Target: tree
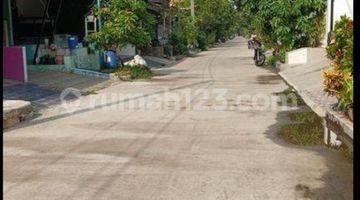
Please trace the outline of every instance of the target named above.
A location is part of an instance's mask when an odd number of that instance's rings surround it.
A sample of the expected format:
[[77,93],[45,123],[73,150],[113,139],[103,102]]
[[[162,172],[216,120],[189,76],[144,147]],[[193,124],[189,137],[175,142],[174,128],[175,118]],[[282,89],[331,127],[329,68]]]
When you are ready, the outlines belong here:
[[232,35],[237,31],[238,22],[235,4],[234,0],[195,0],[195,22],[190,20],[189,15],[190,0],[178,0],[172,2],[179,10],[177,14],[179,19],[181,27],[183,27],[185,33],[190,30],[191,34],[187,34],[189,37],[188,41],[191,43],[194,41],[194,36],[193,31],[198,32],[203,39],[203,36],[207,37],[214,36],[214,43],[218,40],[224,40],[228,38]]
[[97,47],[102,50],[116,50],[117,48],[121,48],[128,44],[131,44],[139,48],[149,45],[151,42],[153,32],[152,31],[152,26],[155,22],[154,17],[147,11],[147,3],[142,0],[103,0],[103,5],[100,9],[94,8],[94,13],[96,17],[101,17],[103,24],[101,30],[88,36],[87,41],[91,43],[95,43]]
[[248,0],[242,2],[241,9],[241,15],[243,20],[244,20],[242,24],[245,34],[256,34],[259,36],[266,46],[273,48],[280,53],[280,60],[284,61],[285,52],[297,48],[308,46],[315,47],[319,45],[324,34],[325,25],[324,22],[324,14],[326,7],[326,0]]

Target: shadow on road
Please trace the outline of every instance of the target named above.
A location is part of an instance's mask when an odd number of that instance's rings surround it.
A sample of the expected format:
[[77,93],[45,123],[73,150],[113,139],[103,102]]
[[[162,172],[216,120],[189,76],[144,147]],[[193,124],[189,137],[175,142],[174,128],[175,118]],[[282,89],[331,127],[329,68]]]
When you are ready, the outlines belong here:
[[[299,110],[295,111],[287,111],[279,112],[276,118],[278,123],[271,125],[265,133],[267,137],[277,144],[287,148],[296,148],[314,152],[320,156],[325,159],[327,171],[320,178],[312,177],[301,177],[301,179],[294,189],[297,196],[297,198],[316,199],[353,199],[353,166],[351,162],[346,159],[342,153],[324,146],[305,146],[293,145],[285,142],[285,141],[278,137],[277,132],[281,126],[287,123],[291,123],[289,117],[289,113],[294,112],[299,112]],[[320,181],[322,186],[319,188],[309,184],[309,183],[318,182]],[[304,165],[308,164],[304,159]],[[298,162],[302,162],[300,159]]]

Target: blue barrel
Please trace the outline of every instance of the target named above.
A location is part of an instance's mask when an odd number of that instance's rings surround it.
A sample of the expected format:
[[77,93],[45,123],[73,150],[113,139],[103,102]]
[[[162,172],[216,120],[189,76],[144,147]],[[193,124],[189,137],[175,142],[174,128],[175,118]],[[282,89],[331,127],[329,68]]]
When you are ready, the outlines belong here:
[[113,51],[105,51],[104,54],[104,59],[105,57],[104,61],[106,65],[107,68],[116,68],[117,66],[116,53]]
[[68,38],[68,45],[70,50],[76,49],[78,46],[78,38],[74,36],[72,36]]

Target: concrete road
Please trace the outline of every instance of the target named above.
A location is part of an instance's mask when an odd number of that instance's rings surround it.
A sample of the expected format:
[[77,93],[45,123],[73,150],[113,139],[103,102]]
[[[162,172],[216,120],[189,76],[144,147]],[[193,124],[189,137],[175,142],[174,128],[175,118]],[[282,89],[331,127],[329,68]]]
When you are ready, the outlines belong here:
[[40,117],[5,132],[3,145],[4,173],[3,184],[4,198],[9,200],[32,199],[120,199],[207,200],[230,199],[234,200],[293,199],[352,199],[352,164],[345,159],[342,154],[322,147],[301,147],[287,144],[277,137],[276,132],[280,125],[289,122],[288,113],[294,109],[277,103],[268,104],[267,98],[287,88],[284,82],[275,74],[266,69],[255,67],[251,58],[253,53],[247,49],[246,41],[240,37],[188,59],[171,67],[156,70],[157,76],[151,81],[128,82],[109,87],[93,95],[85,96],[73,102],[47,110]]

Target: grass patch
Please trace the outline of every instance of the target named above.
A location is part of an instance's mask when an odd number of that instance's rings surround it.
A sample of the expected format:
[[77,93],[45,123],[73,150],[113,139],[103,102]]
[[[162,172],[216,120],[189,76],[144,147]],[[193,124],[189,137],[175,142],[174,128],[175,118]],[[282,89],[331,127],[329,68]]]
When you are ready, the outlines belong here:
[[[322,118],[318,116],[313,112],[299,112],[297,113],[289,113],[289,117],[293,123],[284,125],[279,129],[278,134],[280,138],[287,142],[291,144],[304,146],[308,146],[323,145],[323,138],[324,128],[322,124]],[[352,162],[353,160],[353,154],[343,142],[340,147],[336,147],[328,146],[327,147],[335,150],[343,154],[347,161]]]
[[310,146],[311,145],[321,145],[323,142],[323,133],[324,129],[322,123],[322,119],[312,112],[301,112],[299,113],[291,113],[289,116],[291,120],[296,123],[283,125],[278,132],[279,136],[287,142],[296,145]]
[[320,124],[322,123],[322,119],[313,112],[301,112],[297,113],[290,113],[289,116],[292,121],[303,123],[311,123],[309,124],[320,123]]
[[122,67],[120,67],[115,71],[115,75],[120,79],[124,81],[128,81],[138,79],[149,79],[153,77],[153,73],[152,72],[149,68],[142,66],[139,65],[135,66],[130,66],[126,65]]
[[302,106],[306,105],[302,98],[297,93],[293,88],[289,88],[281,92],[275,93],[275,95],[280,96],[285,98],[286,102],[289,106]]

